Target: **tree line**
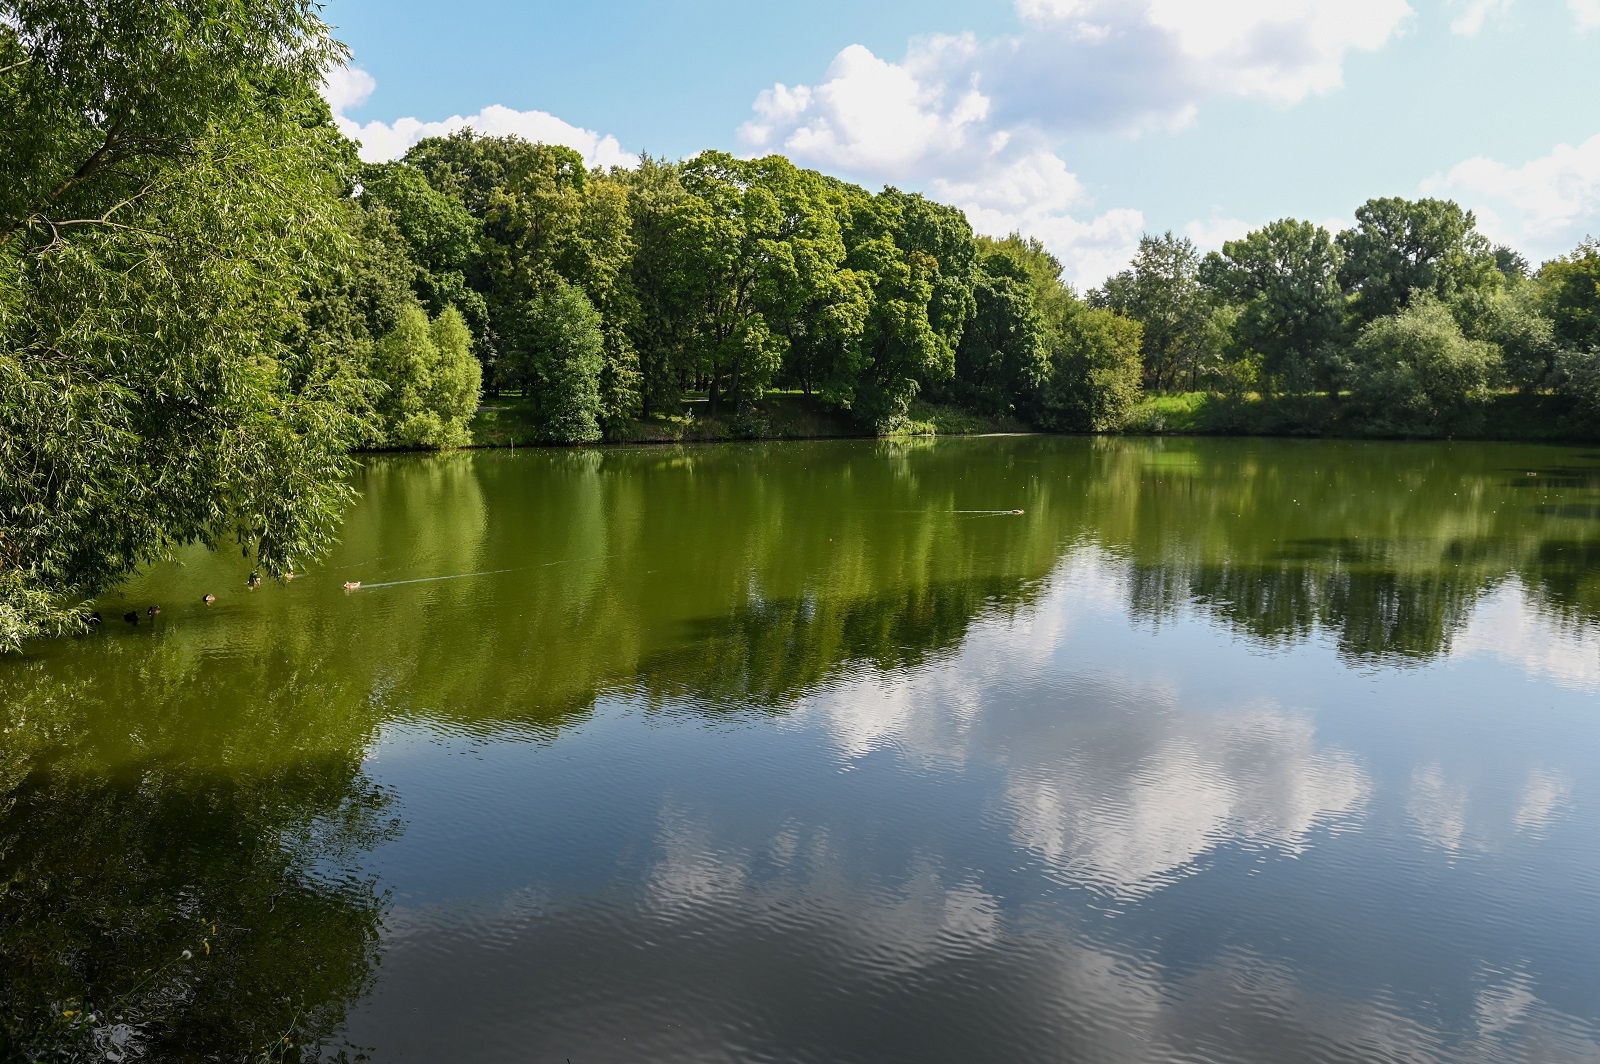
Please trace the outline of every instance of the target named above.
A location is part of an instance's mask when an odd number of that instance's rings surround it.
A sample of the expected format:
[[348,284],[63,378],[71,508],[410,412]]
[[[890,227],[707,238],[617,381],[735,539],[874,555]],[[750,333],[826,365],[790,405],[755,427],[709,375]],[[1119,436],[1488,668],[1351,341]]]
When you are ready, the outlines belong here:
[[1207,256],[1172,234],[1145,237],[1131,267],[1082,297],[1062,280],[1062,265],[1036,240],[977,236],[960,210],[890,187],[875,193],[773,156],[744,160],[720,151],[599,171],[569,148],[468,132],[421,141],[397,162],[364,166],[318,94],[323,74],[346,56],[307,0],[0,0],[0,343],[0,647],[85,624],[84,602],[132,570],[187,542],[237,545],[257,572],[285,576],[327,547],[347,498],[350,453],[361,448],[461,446],[484,389],[519,391],[546,441],[581,444],[623,433],[634,420],[673,415],[693,396],[740,434],[759,435],[762,396],[791,389],[877,433],[902,428],[920,398],[1060,432],[1121,429],[1147,390],[1206,389],[1234,395],[1321,395],[1384,430],[1451,424],[1503,388],[1553,396],[1574,420],[1600,426],[1600,246],[1592,241],[1538,269],[1478,234],[1472,214],[1447,201],[1370,200],[1337,237],[1307,222],[1277,221]]
[[[463,313],[488,387],[522,392],[546,440],[565,443],[600,441],[636,419],[679,410],[686,396],[704,397],[711,413],[741,422],[773,388],[799,391],[854,418],[865,430],[894,431],[919,395],[992,414],[1015,414],[1043,427],[1086,430],[1112,427],[1137,394],[1138,326],[1110,309],[1090,307],[1061,282],[1061,265],[1034,240],[980,238],[957,209],[891,187],[875,193],[773,156],[750,160],[711,150],[681,162],[644,157],[635,168],[589,169],[573,149],[507,137],[481,137],[470,131],[422,141],[397,162],[361,167],[354,196],[369,271],[385,298],[367,303],[365,326],[373,336],[388,336],[404,306],[417,305],[434,314]],[[396,437],[394,443],[449,443],[451,437]]]
[[1336,234],[1310,222],[1287,219],[1267,224],[1203,257],[1191,241],[1168,234],[1144,237],[1132,264],[1089,295],[1090,304],[1111,308],[1142,323],[1142,384],[1152,390],[1203,389],[1226,394],[1321,395],[1336,404],[1347,400],[1358,424],[1379,432],[1431,433],[1466,424],[1495,391],[1551,396],[1578,436],[1600,428],[1600,243],[1592,238],[1535,270],[1522,255],[1480,234],[1473,214],[1450,200],[1387,198],[1370,199],[1356,211],[1354,224]]

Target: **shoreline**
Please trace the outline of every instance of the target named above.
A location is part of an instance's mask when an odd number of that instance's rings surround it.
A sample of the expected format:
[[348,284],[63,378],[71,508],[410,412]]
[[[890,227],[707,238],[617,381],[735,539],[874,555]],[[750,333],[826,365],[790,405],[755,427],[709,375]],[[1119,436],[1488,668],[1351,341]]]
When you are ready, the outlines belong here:
[[[1350,408],[1330,406],[1322,396],[1232,398],[1192,391],[1146,396],[1121,431],[1057,432],[1032,427],[1014,417],[988,417],[953,407],[922,403],[912,410],[909,429],[883,436],[863,428],[838,411],[828,410],[811,398],[793,394],[772,395],[758,412],[757,424],[768,431],[734,432],[729,418],[698,418],[691,412],[631,421],[619,436],[583,443],[555,443],[538,438],[527,403],[505,397],[482,404],[471,425],[472,441],[451,451],[559,449],[834,440],[919,440],[1019,436],[1296,439],[1311,440],[1516,443],[1579,446],[1600,444],[1600,434],[1563,422],[1548,396],[1498,395],[1470,416],[1438,429],[1425,426],[1377,426],[1352,423]],[[351,452],[359,455],[429,453],[426,448],[362,448]]]

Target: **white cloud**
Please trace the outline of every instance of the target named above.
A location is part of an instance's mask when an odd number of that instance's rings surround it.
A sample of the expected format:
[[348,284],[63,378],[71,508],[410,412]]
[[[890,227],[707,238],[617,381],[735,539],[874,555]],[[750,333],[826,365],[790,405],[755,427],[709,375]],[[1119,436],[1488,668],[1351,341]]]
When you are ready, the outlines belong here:
[[1453,0],[1455,6],[1461,10],[1451,24],[1451,31],[1459,35],[1471,36],[1479,33],[1490,18],[1499,16],[1509,10],[1515,0]]
[[1068,281],[1091,285],[1121,266],[1131,254],[1143,225],[1142,213],[1124,208],[1083,216],[1092,201],[1079,179],[1035,130],[1005,127],[992,121],[992,102],[972,69],[953,77],[950,70],[966,65],[978,46],[970,36],[919,39],[902,62],[889,62],[857,44],[841,51],[817,86],[774,85],[754,100],[754,117],[739,130],[742,141],[753,151],[781,151],[800,163],[849,174],[870,183],[885,182],[923,188],[933,197],[963,209],[978,232],[999,236],[1017,230],[1044,240],[1064,262]]
[[1536,258],[1546,258],[1569,249],[1587,234],[1600,232],[1600,133],[1577,145],[1561,144],[1545,155],[1516,166],[1483,156],[1471,158],[1422,183],[1424,193],[1449,196],[1477,212],[1481,228],[1493,238],[1523,249]]
[[414,117],[403,117],[390,122],[376,120],[360,123],[344,114],[363,105],[377,86],[374,78],[359,66],[332,69],[324,80],[323,94],[334,114],[336,125],[347,136],[360,142],[360,157],[370,163],[395,159],[420,140],[428,137],[443,136],[468,128],[489,136],[516,135],[531,141],[568,146],[580,152],[589,166],[634,166],[638,156],[624,151],[615,137],[573,125],[549,113],[537,110],[518,110],[497,104],[488,106],[471,116],[454,115],[438,121],[424,121]]
[[998,237],[1016,231],[1042,240],[1064,264],[1064,279],[1082,288],[1094,285],[1123,267],[1133,255],[1145,224],[1142,211],[1118,207],[1083,219],[1075,211],[1091,202],[1081,183],[1059,156],[1042,149],[1023,154],[1000,155],[977,173],[962,179],[936,178],[928,183],[928,192],[936,198],[961,208],[977,232]]
[[813,160],[848,170],[902,180],[917,176],[932,159],[987,149],[983,126],[990,104],[969,76],[966,86],[949,84],[937,77],[924,80],[923,73],[936,67],[930,55],[919,51],[902,63],[886,62],[861,45],[851,45],[836,55],[823,81],[814,87],[777,84],[761,93],[753,104],[757,117],[740,128],[741,138],[752,148],[781,150],[799,159]]
[[1569,8],[1580,29],[1585,31],[1600,28],[1600,0],[1569,0]]
[[1042,239],[1063,262],[1067,279],[1080,286],[1096,284],[1128,262],[1144,224],[1142,212],[1125,206],[1098,205],[1056,147],[1060,136],[1086,127],[1132,131],[1185,125],[1207,99],[1230,96],[1259,97],[1284,105],[1339,86],[1349,54],[1378,48],[1400,31],[1411,11],[1404,0],[1171,0],[1017,0],[1027,32],[1009,36],[935,35],[913,38],[900,60],[885,58],[856,43],[842,50],[816,84],[775,84],[758,95],[739,136],[751,151],[780,151],[803,164],[845,173],[867,183],[886,182],[916,187],[965,210],[978,231],[998,236],[1014,230]]
[[353,66],[338,66],[326,71],[322,88],[322,95],[336,116],[348,110],[358,108],[366,102],[376,87],[376,80],[364,69]]
[[[1110,87],[1095,102],[1116,112],[1118,101],[1182,112],[1212,95],[1236,95],[1292,103],[1341,86],[1345,61],[1354,52],[1377,50],[1402,30],[1412,11],[1405,0],[1348,0],[1337,4],[1319,0],[1022,0],[1017,10],[1030,24],[1028,34],[1014,43],[1016,53],[1040,52],[1046,63],[1053,59],[1069,84],[1086,81],[1078,71],[1087,66],[1094,80]],[[1105,61],[1113,56],[1120,70]],[[1039,70],[1044,64],[1026,63]]]
[[1257,224],[1233,217],[1214,215],[1210,218],[1191,221],[1184,226],[1184,235],[1194,242],[1201,251],[1220,250],[1225,242],[1241,238],[1257,226]]

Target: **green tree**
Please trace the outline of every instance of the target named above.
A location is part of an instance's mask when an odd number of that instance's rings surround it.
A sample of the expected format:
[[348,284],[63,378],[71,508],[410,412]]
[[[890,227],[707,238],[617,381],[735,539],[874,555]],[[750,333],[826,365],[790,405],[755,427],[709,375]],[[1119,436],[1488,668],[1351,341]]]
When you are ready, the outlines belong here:
[[471,441],[468,427],[481,399],[482,368],[473,351],[473,338],[464,316],[454,306],[447,306],[432,319],[429,329],[430,339],[436,352],[436,359],[432,368],[429,404],[444,427],[442,435],[449,442],[441,446],[465,445]]
[[1552,318],[1556,342],[1565,349],[1582,350],[1600,346],[1600,241],[1592,238],[1583,242],[1572,252],[1545,264],[1538,273],[1537,281],[1544,310]]
[[1090,294],[1089,304],[1111,310],[1140,322],[1143,328],[1144,386],[1158,390],[1169,390],[1185,384],[1193,388],[1198,382],[1203,356],[1203,336],[1210,309],[1199,276],[1200,256],[1193,242],[1170,233],[1143,236],[1131,267],[1108,279],[1102,288]]
[[412,287],[431,315],[437,315],[448,307],[456,307],[479,338],[488,332],[488,310],[483,295],[469,285],[467,278],[478,257],[482,226],[457,198],[441,192],[430,185],[420,169],[403,161],[364,166],[361,170],[359,203],[374,215],[386,216],[403,239],[417,270]]
[[981,253],[986,256],[996,254],[1005,256],[1021,268],[1030,288],[1033,305],[1048,329],[1056,328],[1081,309],[1082,303],[1070,287],[1061,280],[1062,264],[1039,240],[1013,233],[1002,239],[980,237],[976,240]]
[[981,412],[1004,415],[1018,405],[1034,407],[1038,391],[1050,374],[1051,367],[1044,326],[1034,303],[1026,271],[1009,256],[990,252],[981,260],[974,289],[974,315],[965,325],[956,354],[956,394]]
[[443,448],[461,446],[469,442],[468,424],[478,404],[482,372],[471,351],[471,336],[462,315],[452,307],[444,309],[431,323],[420,305],[414,302],[402,309],[395,327],[375,343],[370,373],[384,388],[377,401],[374,441],[379,446],[395,448]]
[[599,418],[603,429],[616,429],[642,411],[640,359],[633,341],[632,321],[639,313],[637,294],[633,288],[630,264],[637,248],[632,234],[629,185],[614,176],[590,176],[579,203],[579,227],[575,239],[576,246],[569,263],[570,279],[582,287],[602,318],[604,361],[600,382],[601,404]]
[[1124,425],[1142,395],[1142,325],[1108,310],[1081,306],[1062,322],[1050,344],[1050,370],[1038,416],[1041,426],[1058,431],[1083,432],[1115,431]]
[[558,277],[527,302],[510,324],[508,349],[502,365],[509,381],[532,399],[536,421],[545,438],[555,443],[586,443],[600,439],[601,378],[605,362],[605,339],[600,315],[579,288]]
[[1473,338],[1486,340],[1499,346],[1506,382],[1525,393],[1533,393],[1550,386],[1555,381],[1558,347],[1553,320],[1543,312],[1538,286],[1525,280],[1495,294],[1487,304]]
[[350,184],[340,140],[316,91],[323,69],[340,54],[308,2],[224,0],[204,6],[169,0],[41,0],[0,3],[0,267],[0,646],[75,625],[80,603],[182,542],[233,543],[270,574],[290,570],[328,545],[346,496],[347,449],[360,433],[361,386],[354,366],[305,321],[307,296],[330,284],[334,265],[353,253],[342,196]]
[[634,252],[629,265],[629,284],[633,297],[633,312],[627,326],[639,369],[639,402],[645,416],[676,406],[694,357],[694,308],[698,282],[681,251],[679,236],[685,231],[681,215],[692,208],[681,180],[681,166],[643,155],[638,168],[621,176],[629,185],[628,209]]
[[705,152],[685,164],[682,179],[688,198],[677,216],[681,261],[699,279],[694,288],[702,375],[708,387],[713,410],[725,400],[738,410],[759,398],[778,373],[793,337],[800,337],[839,294],[833,278],[846,254],[838,222],[824,207],[825,186],[818,175],[800,170],[779,156],[744,162],[720,152]]
[[1417,295],[1407,308],[1370,323],[1357,340],[1351,382],[1353,394],[1376,428],[1401,431],[1450,429],[1460,417],[1487,398],[1489,386],[1497,369],[1498,352],[1491,343],[1467,339],[1447,307],[1429,293]]
[[1585,433],[1600,433],[1600,346],[1584,351],[1562,351],[1558,353],[1555,377],[1558,394],[1568,403],[1573,427]]
[[888,206],[895,242],[905,255],[922,257],[931,291],[926,314],[936,343],[937,361],[924,380],[948,379],[954,372],[955,352],[966,324],[976,312],[974,289],[977,271],[977,244],[970,224],[961,210],[931,201],[919,194],[908,194],[890,187],[878,197]]
[[875,197],[851,196],[845,229],[847,264],[869,291],[859,340],[839,364],[839,377],[848,384],[834,389],[856,416],[882,433],[902,423],[910,404],[925,385],[951,379],[955,368],[955,351],[966,323],[974,314],[973,273],[978,245],[961,212],[891,188]]
[[1344,256],[1339,279],[1351,298],[1351,310],[1358,326],[1405,308],[1416,294],[1430,294],[1449,305],[1504,283],[1492,244],[1476,230],[1475,216],[1451,200],[1387,198],[1370,199],[1356,211],[1357,226],[1341,232],[1336,240]]
[[840,367],[848,388],[848,406],[861,420],[883,433],[901,424],[924,379],[937,377],[943,364],[943,345],[928,319],[928,306],[933,294],[931,258],[927,255],[905,256],[886,231],[861,241],[851,250],[851,266],[869,280],[870,298],[856,357]]
[[1203,279],[1223,300],[1241,306],[1233,333],[1240,346],[1261,356],[1261,371],[1266,379],[1293,392],[1313,387],[1332,389],[1332,362],[1328,356],[1341,331],[1343,299],[1338,280],[1341,254],[1329,232],[1314,223],[1284,219],[1255,230],[1240,239],[1226,242],[1221,252],[1208,255],[1201,270]]

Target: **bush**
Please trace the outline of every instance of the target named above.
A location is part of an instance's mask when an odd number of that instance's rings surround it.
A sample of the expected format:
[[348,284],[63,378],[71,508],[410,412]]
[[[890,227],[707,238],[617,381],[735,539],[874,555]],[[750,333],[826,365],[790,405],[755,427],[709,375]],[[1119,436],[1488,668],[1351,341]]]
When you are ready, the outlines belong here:
[[1419,295],[1408,308],[1371,322],[1359,336],[1348,375],[1352,394],[1371,429],[1406,432],[1464,427],[1488,396],[1490,383],[1499,368],[1499,351],[1493,344],[1467,339],[1449,310],[1431,295]]
[[421,306],[413,300],[400,309],[395,327],[375,343],[369,372],[385,389],[375,404],[376,437],[372,442],[378,446],[396,448],[440,448],[462,446],[469,442],[468,425],[478,406],[482,371],[471,351],[471,338],[463,317],[453,308],[446,308],[431,324]]
[[1586,352],[1564,351],[1558,354],[1556,374],[1558,394],[1569,403],[1574,428],[1585,433],[1600,432],[1600,347]]
[[1124,427],[1141,398],[1141,365],[1142,327],[1137,322],[1108,310],[1084,308],[1066,318],[1052,341],[1049,377],[1045,384],[1039,420],[1043,427],[1059,431],[1113,431]]
[[1507,383],[1526,394],[1531,394],[1553,383],[1557,346],[1552,319],[1541,313],[1537,305],[1538,292],[1532,284],[1525,284],[1520,287],[1497,295],[1487,306],[1480,329],[1480,337],[1499,346]]

